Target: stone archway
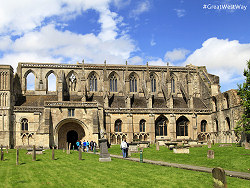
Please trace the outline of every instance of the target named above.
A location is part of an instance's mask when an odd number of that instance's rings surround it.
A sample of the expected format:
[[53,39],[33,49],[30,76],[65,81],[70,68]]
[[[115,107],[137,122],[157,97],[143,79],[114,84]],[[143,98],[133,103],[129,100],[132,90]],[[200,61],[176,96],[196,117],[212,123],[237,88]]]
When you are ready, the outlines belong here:
[[59,149],[65,148],[66,146],[66,142],[72,143],[71,144],[71,146],[76,148],[76,141],[84,139],[84,138],[86,134],[82,126],[78,123],[74,121],[70,122],[67,122],[63,124],[59,127],[58,134],[58,145]]

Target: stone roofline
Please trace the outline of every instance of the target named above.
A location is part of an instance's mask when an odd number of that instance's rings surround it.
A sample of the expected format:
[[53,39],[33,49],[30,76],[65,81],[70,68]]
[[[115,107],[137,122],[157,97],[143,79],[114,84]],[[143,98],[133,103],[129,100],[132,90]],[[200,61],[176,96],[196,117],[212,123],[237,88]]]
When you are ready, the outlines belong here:
[[0,65],[0,69],[11,69],[12,73],[13,71],[13,67],[10,65]]
[[[23,62],[19,62],[18,65],[19,68],[42,68],[65,69],[81,69],[83,68],[83,64],[78,63],[76,64],[68,64],[48,63],[43,63]],[[148,65],[149,70],[166,70],[169,68],[170,70],[181,71],[186,71],[188,70],[195,73],[198,66],[192,65],[186,65],[186,67],[178,66],[154,66]],[[124,70],[128,67],[128,70],[145,70],[147,67],[147,65],[131,65],[111,64],[106,64],[106,69],[109,70],[119,69]],[[105,64],[90,64],[84,63],[84,68],[87,69],[103,69],[105,66]],[[200,67],[204,67],[205,69],[205,65]]]

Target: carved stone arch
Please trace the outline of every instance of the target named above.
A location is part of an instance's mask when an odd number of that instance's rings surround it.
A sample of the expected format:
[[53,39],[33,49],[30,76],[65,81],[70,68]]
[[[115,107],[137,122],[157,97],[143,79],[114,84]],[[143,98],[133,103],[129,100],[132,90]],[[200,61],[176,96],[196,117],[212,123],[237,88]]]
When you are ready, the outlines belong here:
[[190,122],[188,118],[185,116],[181,116],[177,119],[176,124],[176,136],[189,136],[189,131],[190,127],[189,126]]
[[36,79],[38,78],[37,75],[34,70],[31,69],[27,70],[24,74],[23,78],[25,78],[26,79],[28,75],[28,74],[33,73]]
[[178,81],[178,77],[174,74],[176,73],[171,72],[170,76],[171,90],[172,93],[177,93],[178,89],[178,83],[177,85]]
[[116,71],[112,71],[109,75],[108,77],[109,85],[109,91],[112,92],[118,92],[118,88],[122,88],[123,87],[119,84],[121,83],[120,81],[120,77],[117,73]]
[[35,78],[34,83],[34,90],[36,90],[36,83],[38,78],[36,72],[34,70],[30,69],[29,70],[25,72],[23,77],[24,81],[23,84],[24,82],[24,90],[27,91],[28,90],[27,87],[27,78],[30,73],[32,73],[33,74]]
[[130,73],[129,76],[129,82],[130,92],[134,92],[136,93],[140,91],[140,87],[138,86],[142,85],[140,83],[140,79],[139,75],[135,72],[134,71]]
[[46,85],[46,91],[48,91],[48,87],[49,81],[48,83],[48,78],[51,74],[55,74],[54,75],[56,78],[56,92],[57,90],[57,85],[58,81],[59,77],[58,79],[58,74],[53,70],[51,70],[47,72],[45,76],[46,83],[45,81]]
[[[78,85],[80,82],[80,80],[78,74],[73,70],[72,70],[67,74],[66,79],[66,81],[68,89],[68,91],[78,91],[78,87],[79,89]],[[73,77],[70,76],[74,75],[73,76]],[[73,78],[74,76],[75,78],[75,79]]]
[[[87,83],[87,87],[89,91],[96,92],[99,90],[101,85],[100,84],[100,75],[95,71],[91,71],[88,75]],[[92,80],[95,79],[96,79],[96,81]]]
[[223,92],[223,105],[224,109],[229,109],[230,105],[230,101],[229,94],[225,92],[224,94]]

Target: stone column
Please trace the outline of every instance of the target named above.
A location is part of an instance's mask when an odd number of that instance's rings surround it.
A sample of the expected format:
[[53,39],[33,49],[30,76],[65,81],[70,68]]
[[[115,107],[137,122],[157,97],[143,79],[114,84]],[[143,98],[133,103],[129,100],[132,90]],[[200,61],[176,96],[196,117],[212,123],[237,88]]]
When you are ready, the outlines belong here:
[[127,130],[126,128],[127,136],[127,142],[132,142],[133,140],[133,116],[134,115],[131,114],[127,115]]
[[191,139],[192,138],[194,140],[198,139],[197,138],[197,116],[198,115],[194,114],[192,115],[192,119],[190,127],[192,131]]
[[153,114],[149,114],[149,122],[146,127],[146,132],[150,133],[149,134],[149,139],[151,143],[155,143],[155,115]]
[[169,122],[170,130],[170,137],[172,141],[176,141],[177,138],[176,133],[176,118],[175,114],[171,114],[170,117],[170,124]]
[[111,134],[111,116],[108,114],[106,114],[105,117],[106,128],[106,132],[107,138],[109,143],[111,143],[110,132]]

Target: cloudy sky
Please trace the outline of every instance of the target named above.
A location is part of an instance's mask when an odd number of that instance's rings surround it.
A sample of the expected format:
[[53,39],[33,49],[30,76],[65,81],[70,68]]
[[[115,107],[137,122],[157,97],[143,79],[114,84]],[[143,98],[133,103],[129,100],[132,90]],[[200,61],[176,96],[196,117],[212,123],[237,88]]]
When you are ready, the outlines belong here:
[[[221,90],[225,91],[232,88],[237,88],[237,83],[241,83],[245,80],[241,73],[246,65],[246,61],[250,59],[250,0],[149,0],[20,0],[0,0],[0,64],[10,64],[15,68],[19,62],[75,63],[84,59],[86,63],[103,63],[105,59],[109,64],[125,64],[126,59],[131,64],[139,64],[164,65],[168,62],[172,65],[181,66],[188,64],[203,65],[207,67],[209,73],[220,75]],[[219,5],[230,5],[231,9],[218,9]],[[233,5],[238,5],[238,9],[232,9]]]

